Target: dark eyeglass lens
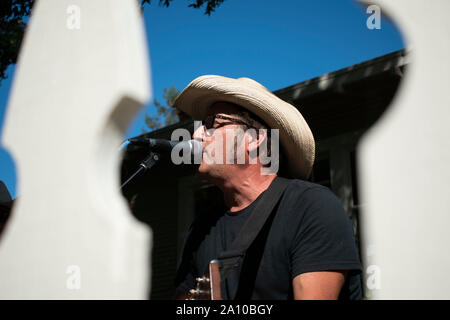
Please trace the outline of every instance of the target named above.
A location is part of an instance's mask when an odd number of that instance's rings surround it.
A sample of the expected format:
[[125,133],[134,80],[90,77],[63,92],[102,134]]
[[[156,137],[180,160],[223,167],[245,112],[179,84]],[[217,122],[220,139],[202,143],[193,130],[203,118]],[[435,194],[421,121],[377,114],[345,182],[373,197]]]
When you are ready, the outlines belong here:
[[210,129],[213,128],[213,125],[216,117],[217,118],[231,121],[245,125],[250,128],[251,128],[251,126],[245,122],[241,120],[228,117],[224,116],[216,115],[210,115],[206,117],[205,118],[202,124],[204,125],[206,129]]
[[203,122],[204,125],[206,129],[211,129],[213,125],[214,121],[214,116],[212,115],[208,115],[210,116],[207,116]]
[[211,129],[214,122],[214,116],[210,115],[211,116],[206,116],[205,119],[204,119],[202,124],[204,125],[206,129]]

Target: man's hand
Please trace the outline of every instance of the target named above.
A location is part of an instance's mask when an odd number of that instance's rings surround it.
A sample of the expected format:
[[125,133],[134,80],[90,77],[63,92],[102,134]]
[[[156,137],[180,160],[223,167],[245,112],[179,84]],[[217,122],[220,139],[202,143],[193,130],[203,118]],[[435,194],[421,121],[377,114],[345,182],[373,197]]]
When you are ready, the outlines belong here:
[[300,274],[293,279],[293,283],[294,299],[299,300],[332,300],[337,299],[345,280],[346,271],[321,271],[319,272],[312,272]]

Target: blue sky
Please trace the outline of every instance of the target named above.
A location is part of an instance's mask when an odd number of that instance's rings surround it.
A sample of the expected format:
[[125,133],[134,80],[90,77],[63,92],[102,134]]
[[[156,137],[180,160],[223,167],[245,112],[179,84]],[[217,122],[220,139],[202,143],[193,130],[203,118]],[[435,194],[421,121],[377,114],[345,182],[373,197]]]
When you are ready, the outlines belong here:
[[[277,1],[247,0],[227,0],[210,16],[204,15],[204,9],[195,9],[187,7],[192,1],[174,0],[168,9],[158,5],[159,0],[153,0],[151,5],[145,5],[144,18],[150,54],[152,83],[154,97],[163,102],[162,94],[164,89],[174,85],[181,90],[198,75],[213,74],[231,77],[250,77],[260,82],[270,90],[275,90],[404,48],[404,44],[399,30],[383,17],[383,11],[381,7],[381,29],[368,30],[366,23],[369,16],[364,7],[350,0],[329,0],[307,1],[291,0]],[[18,192],[14,162],[7,150],[0,146],[0,180],[4,181],[13,197],[17,196]],[[8,79],[0,82],[0,136],[2,131],[9,92],[15,69],[13,65],[8,70]],[[154,113],[154,105],[150,102],[136,117],[125,134],[123,139],[143,133],[145,113]]]

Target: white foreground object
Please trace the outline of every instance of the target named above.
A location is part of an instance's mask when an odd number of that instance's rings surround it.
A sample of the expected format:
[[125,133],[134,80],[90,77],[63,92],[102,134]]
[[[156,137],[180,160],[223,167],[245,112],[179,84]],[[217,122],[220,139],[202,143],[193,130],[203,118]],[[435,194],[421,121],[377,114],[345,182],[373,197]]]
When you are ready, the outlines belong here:
[[19,196],[0,242],[0,299],[147,299],[149,290],[151,231],[132,216],[119,190],[120,155],[117,148],[130,121],[151,96],[149,63],[142,19],[136,0],[39,0],[35,5],[20,54],[8,108],[2,142],[15,159],[18,176]]
[[450,241],[450,149],[449,145],[450,133],[450,83],[448,75],[450,71],[450,24],[448,17],[450,2],[446,0],[423,1],[399,0],[395,1],[379,0],[382,15],[387,13],[398,25],[406,38],[411,63],[407,67],[404,79],[392,104],[381,118],[362,139],[358,156],[360,164],[362,202],[366,204],[361,216],[365,270],[365,283],[370,298],[379,299],[450,299],[450,256],[447,248]]

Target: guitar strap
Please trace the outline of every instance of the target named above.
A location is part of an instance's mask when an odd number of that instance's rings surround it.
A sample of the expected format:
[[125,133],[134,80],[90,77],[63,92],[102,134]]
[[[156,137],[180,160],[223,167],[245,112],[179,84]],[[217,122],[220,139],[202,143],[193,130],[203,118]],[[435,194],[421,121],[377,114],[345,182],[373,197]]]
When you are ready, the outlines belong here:
[[236,238],[232,243],[230,249],[221,253],[218,258],[220,265],[220,270],[221,282],[236,268],[240,266],[248,249],[257,236],[283,194],[290,180],[288,179],[277,176],[263,194]]

